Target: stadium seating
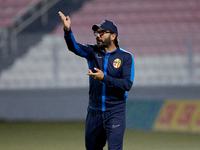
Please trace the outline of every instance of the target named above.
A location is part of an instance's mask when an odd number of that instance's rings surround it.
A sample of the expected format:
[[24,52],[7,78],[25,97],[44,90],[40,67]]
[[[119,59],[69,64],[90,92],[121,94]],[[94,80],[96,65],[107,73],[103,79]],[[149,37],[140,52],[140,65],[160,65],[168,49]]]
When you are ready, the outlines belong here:
[[[187,40],[187,35],[195,34],[195,38],[199,38],[199,26],[197,22],[200,18],[198,6],[195,1],[185,1],[183,2],[179,0],[171,1],[161,1],[155,0],[150,2],[145,0],[141,1],[132,0],[122,1],[123,0],[115,1],[110,0],[107,2],[97,0],[93,0],[85,3],[85,4],[79,11],[75,13],[71,16],[73,24],[73,31],[78,34],[78,38],[84,39],[79,42],[87,43],[90,41],[83,37],[91,36],[91,26],[95,23],[99,23],[102,19],[108,18],[114,21],[118,25],[120,42],[122,44],[125,46],[124,48],[131,51],[130,47],[134,47],[140,44],[142,48],[147,42],[153,45],[157,45],[158,44],[162,46],[169,45],[173,45],[176,47],[185,47]],[[181,53],[186,50],[181,50],[176,48],[172,48],[172,50],[167,48],[163,48],[165,52],[170,53],[176,49],[177,53]],[[59,34],[63,32],[61,31],[54,31]],[[159,53],[159,50],[156,51]],[[152,53],[151,51],[148,52]]]
[[[79,58],[68,51],[64,41],[63,37],[59,36],[44,36],[43,40],[37,45],[33,47],[31,47],[29,52],[21,58],[17,60],[13,66],[7,70],[6,70],[1,74],[0,83],[0,89],[9,88],[45,88],[47,87],[52,88],[57,86],[62,87],[74,87],[79,86],[79,87],[88,85],[88,76],[86,75],[87,71],[87,62],[83,59]],[[56,64],[55,61],[56,57],[58,58]]]
[[28,5],[34,2],[38,1],[39,0],[1,0],[0,3],[0,28],[4,27],[11,26],[16,15],[23,11]]
[[[132,53],[135,60],[135,86],[156,85],[184,85],[193,83],[200,84],[200,27],[199,23],[200,19],[200,3],[195,0],[162,0],[164,1],[156,0],[151,1],[145,0],[93,0],[85,2],[83,6],[77,11],[70,15],[72,22],[72,29],[77,41],[81,43],[96,43],[91,29],[92,25],[100,22],[105,19],[113,20],[118,25],[119,33],[120,47]],[[11,88],[19,87],[18,84],[21,83],[21,87],[30,87],[34,88],[41,87],[41,88],[58,86],[63,87],[79,87],[88,85],[88,77],[85,75],[87,71],[87,65],[85,60],[80,58],[68,51],[63,36],[63,26],[61,22],[51,34],[45,35],[41,42],[30,49],[28,54],[19,60],[8,70],[2,73],[0,80],[0,88],[13,87]],[[189,72],[189,65],[193,65],[193,72]],[[193,51],[193,55],[188,55],[189,51]],[[17,76],[13,77],[12,74],[20,74]],[[189,61],[192,56],[192,62]],[[190,43],[191,39],[192,47]],[[192,80],[189,78],[192,76]]]

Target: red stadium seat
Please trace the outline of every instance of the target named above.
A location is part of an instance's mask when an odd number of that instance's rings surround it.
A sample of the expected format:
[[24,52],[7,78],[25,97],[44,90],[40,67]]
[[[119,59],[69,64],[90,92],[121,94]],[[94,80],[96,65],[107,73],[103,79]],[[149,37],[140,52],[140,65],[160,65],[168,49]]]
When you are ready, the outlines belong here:
[[13,20],[18,13],[19,13],[27,6],[32,2],[36,1],[38,0],[1,0],[0,7],[0,28],[2,27],[6,27],[11,25],[13,22]]
[[[89,30],[94,23],[100,23],[104,19],[108,19],[112,20],[117,24],[119,31],[119,35],[120,43],[126,48],[131,50],[134,49],[133,53],[145,55],[152,54],[171,54],[178,53],[182,54],[186,53],[187,44],[187,40],[188,36],[193,35],[195,45],[194,46],[195,51],[198,51],[196,39],[200,31],[200,27],[199,23],[200,17],[199,2],[197,5],[197,1],[193,0],[189,1],[173,0],[168,0],[164,1],[156,0],[151,1],[145,0],[137,1],[139,0],[94,0],[92,1],[86,2],[80,10],[72,15],[71,14],[71,18],[73,23],[73,30],[80,39],[84,39],[85,36],[91,37],[91,31]],[[59,34],[63,32],[57,30],[53,32]]]

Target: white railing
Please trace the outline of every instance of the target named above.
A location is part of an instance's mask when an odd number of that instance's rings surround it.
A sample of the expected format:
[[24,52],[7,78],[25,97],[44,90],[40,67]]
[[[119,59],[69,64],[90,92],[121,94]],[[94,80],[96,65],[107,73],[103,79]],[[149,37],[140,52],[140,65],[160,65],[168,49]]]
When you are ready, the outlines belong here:
[[31,9],[32,13],[31,16],[24,20],[21,20],[20,16],[16,17],[15,21],[20,23],[17,26],[12,29],[11,34],[11,48],[13,53],[17,53],[18,51],[17,39],[16,36],[32,23],[37,19],[40,17],[42,17],[42,19],[41,20],[43,25],[47,24],[48,22],[48,17],[47,13],[49,10],[50,9],[60,1],[61,0],[39,0],[38,3],[35,3],[36,6],[39,3],[43,5],[38,9],[34,9],[36,8],[33,6],[30,8],[27,9]]
[[[48,17],[47,12],[61,0],[37,0],[39,1],[35,2],[24,8],[24,11],[23,11],[16,16],[14,20],[15,25],[10,28],[4,28],[0,29],[0,56],[2,61],[2,59],[6,59],[9,57],[8,53],[8,49],[10,49],[10,53],[13,55],[18,53],[18,46],[17,35],[21,32],[37,19],[40,17],[41,17],[41,21],[43,25],[46,25],[48,22]],[[23,18],[23,15],[27,12],[31,12],[29,17],[27,18]],[[40,5],[39,9],[35,6]]]

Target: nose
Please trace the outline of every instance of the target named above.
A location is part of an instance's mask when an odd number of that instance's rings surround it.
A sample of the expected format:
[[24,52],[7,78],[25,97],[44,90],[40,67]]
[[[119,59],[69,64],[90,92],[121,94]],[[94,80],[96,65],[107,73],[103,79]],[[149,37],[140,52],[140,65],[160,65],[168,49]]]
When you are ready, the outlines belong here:
[[100,33],[96,33],[98,34],[95,36],[99,38],[100,37]]

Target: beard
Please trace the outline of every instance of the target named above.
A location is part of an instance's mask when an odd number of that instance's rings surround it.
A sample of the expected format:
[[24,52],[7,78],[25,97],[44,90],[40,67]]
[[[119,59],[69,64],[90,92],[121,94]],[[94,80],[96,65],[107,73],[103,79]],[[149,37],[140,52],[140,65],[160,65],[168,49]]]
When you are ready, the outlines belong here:
[[97,42],[97,47],[100,49],[104,49],[110,46],[111,45],[111,41],[110,36],[104,40],[100,40],[98,37],[96,38]]

